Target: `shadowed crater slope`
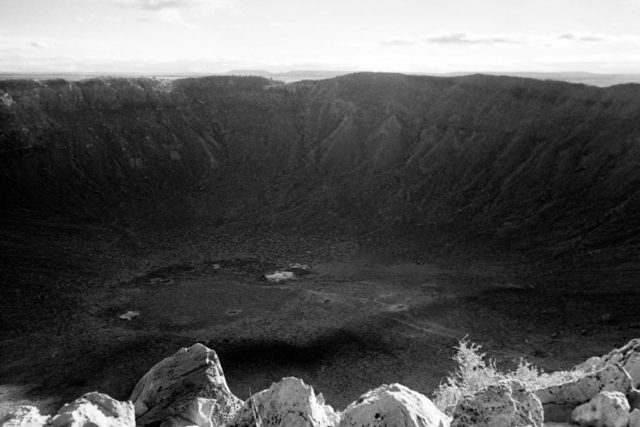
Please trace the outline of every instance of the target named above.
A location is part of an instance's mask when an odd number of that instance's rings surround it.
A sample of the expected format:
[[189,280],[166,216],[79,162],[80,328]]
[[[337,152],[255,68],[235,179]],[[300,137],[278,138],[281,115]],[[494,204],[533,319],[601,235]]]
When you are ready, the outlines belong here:
[[257,77],[211,77],[169,81],[146,79],[94,79],[76,82],[58,81],[0,81],[0,152],[3,217],[41,216],[124,225],[165,224],[202,219],[214,223],[289,224],[368,232],[393,229],[430,236],[446,234],[552,251],[591,253],[615,248],[618,255],[637,249],[640,226],[638,183],[640,172],[640,85],[628,85],[600,88],[557,82],[478,75],[448,78],[362,73],[320,81],[285,84]]

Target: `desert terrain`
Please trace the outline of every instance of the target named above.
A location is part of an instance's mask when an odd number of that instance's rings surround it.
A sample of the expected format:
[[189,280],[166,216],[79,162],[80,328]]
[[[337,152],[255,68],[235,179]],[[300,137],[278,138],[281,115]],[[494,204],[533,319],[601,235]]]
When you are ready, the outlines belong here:
[[[1,212],[0,241],[1,295],[0,399],[8,406],[30,401],[49,411],[87,391],[98,390],[125,400],[136,382],[154,363],[181,347],[201,342],[218,352],[231,390],[242,399],[287,375],[302,378],[324,394],[329,404],[342,407],[361,393],[382,383],[397,382],[430,396],[453,366],[450,359],[457,341],[467,336],[504,367],[514,367],[522,356],[544,370],[566,369],[593,355],[603,354],[637,336],[640,329],[636,314],[640,215],[640,134],[638,84],[606,88],[496,76],[426,77],[368,73],[287,84],[257,77],[213,77],[176,80],[146,79],[93,79],[76,82],[19,80],[0,81]],[[309,266],[293,280],[271,283],[262,276],[295,264]],[[129,321],[119,317],[130,310],[140,314]]]

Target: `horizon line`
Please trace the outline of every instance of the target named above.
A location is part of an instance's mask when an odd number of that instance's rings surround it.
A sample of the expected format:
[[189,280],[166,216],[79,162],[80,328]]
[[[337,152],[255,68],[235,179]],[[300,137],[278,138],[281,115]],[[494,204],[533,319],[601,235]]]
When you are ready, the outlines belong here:
[[259,76],[263,74],[277,75],[311,73],[326,74],[349,74],[370,73],[416,75],[434,75],[438,76],[480,74],[547,74],[554,75],[563,74],[603,76],[619,76],[640,75],[640,70],[627,72],[621,71],[609,72],[589,71],[577,69],[558,70],[554,71],[542,70],[501,70],[483,69],[475,70],[437,71],[390,71],[370,69],[363,70],[333,69],[302,69],[295,68],[279,71],[256,68],[256,69],[246,68],[248,69],[232,69],[214,72],[185,70],[181,71],[141,71],[129,70],[121,71],[99,70],[46,70],[14,71],[0,70],[0,76],[14,75],[105,75],[168,76],[194,75],[203,76],[232,75],[246,75]]

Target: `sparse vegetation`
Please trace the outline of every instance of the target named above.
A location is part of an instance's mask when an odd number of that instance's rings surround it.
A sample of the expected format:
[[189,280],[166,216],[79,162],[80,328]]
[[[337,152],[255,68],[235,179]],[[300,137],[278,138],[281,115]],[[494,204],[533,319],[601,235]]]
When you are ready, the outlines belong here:
[[514,371],[501,372],[497,367],[494,360],[487,357],[485,353],[481,352],[481,346],[463,338],[456,347],[457,351],[453,358],[456,363],[457,367],[445,380],[434,394],[436,406],[446,413],[450,415],[461,397],[473,394],[491,385],[504,381],[516,380],[521,382],[530,390],[566,383],[580,377],[585,374],[579,370],[565,371],[559,371],[547,374],[522,358]]

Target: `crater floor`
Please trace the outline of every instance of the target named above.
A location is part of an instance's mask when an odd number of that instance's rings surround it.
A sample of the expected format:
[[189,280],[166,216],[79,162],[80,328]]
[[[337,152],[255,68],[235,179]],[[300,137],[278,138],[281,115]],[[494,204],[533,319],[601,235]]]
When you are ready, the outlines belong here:
[[[84,392],[97,390],[125,400],[137,379],[155,363],[181,347],[199,341],[218,351],[231,390],[242,399],[287,375],[300,377],[324,394],[328,403],[341,410],[354,397],[382,383],[398,382],[430,396],[453,366],[450,359],[457,341],[465,336],[477,343],[503,367],[513,367],[521,357],[548,371],[567,368],[595,354],[602,354],[636,336],[640,325],[634,315],[640,296],[634,287],[636,270],[633,265],[564,267],[483,248],[443,248],[426,250],[409,241],[388,237],[376,240],[267,231],[180,230],[155,236],[138,231],[124,237],[112,230],[34,223],[3,229],[2,252],[4,278],[0,371],[3,410],[24,400],[38,403],[46,412]],[[311,273],[290,281],[269,284],[261,276],[292,263],[309,264]],[[129,322],[118,317],[129,310],[141,313]]]

